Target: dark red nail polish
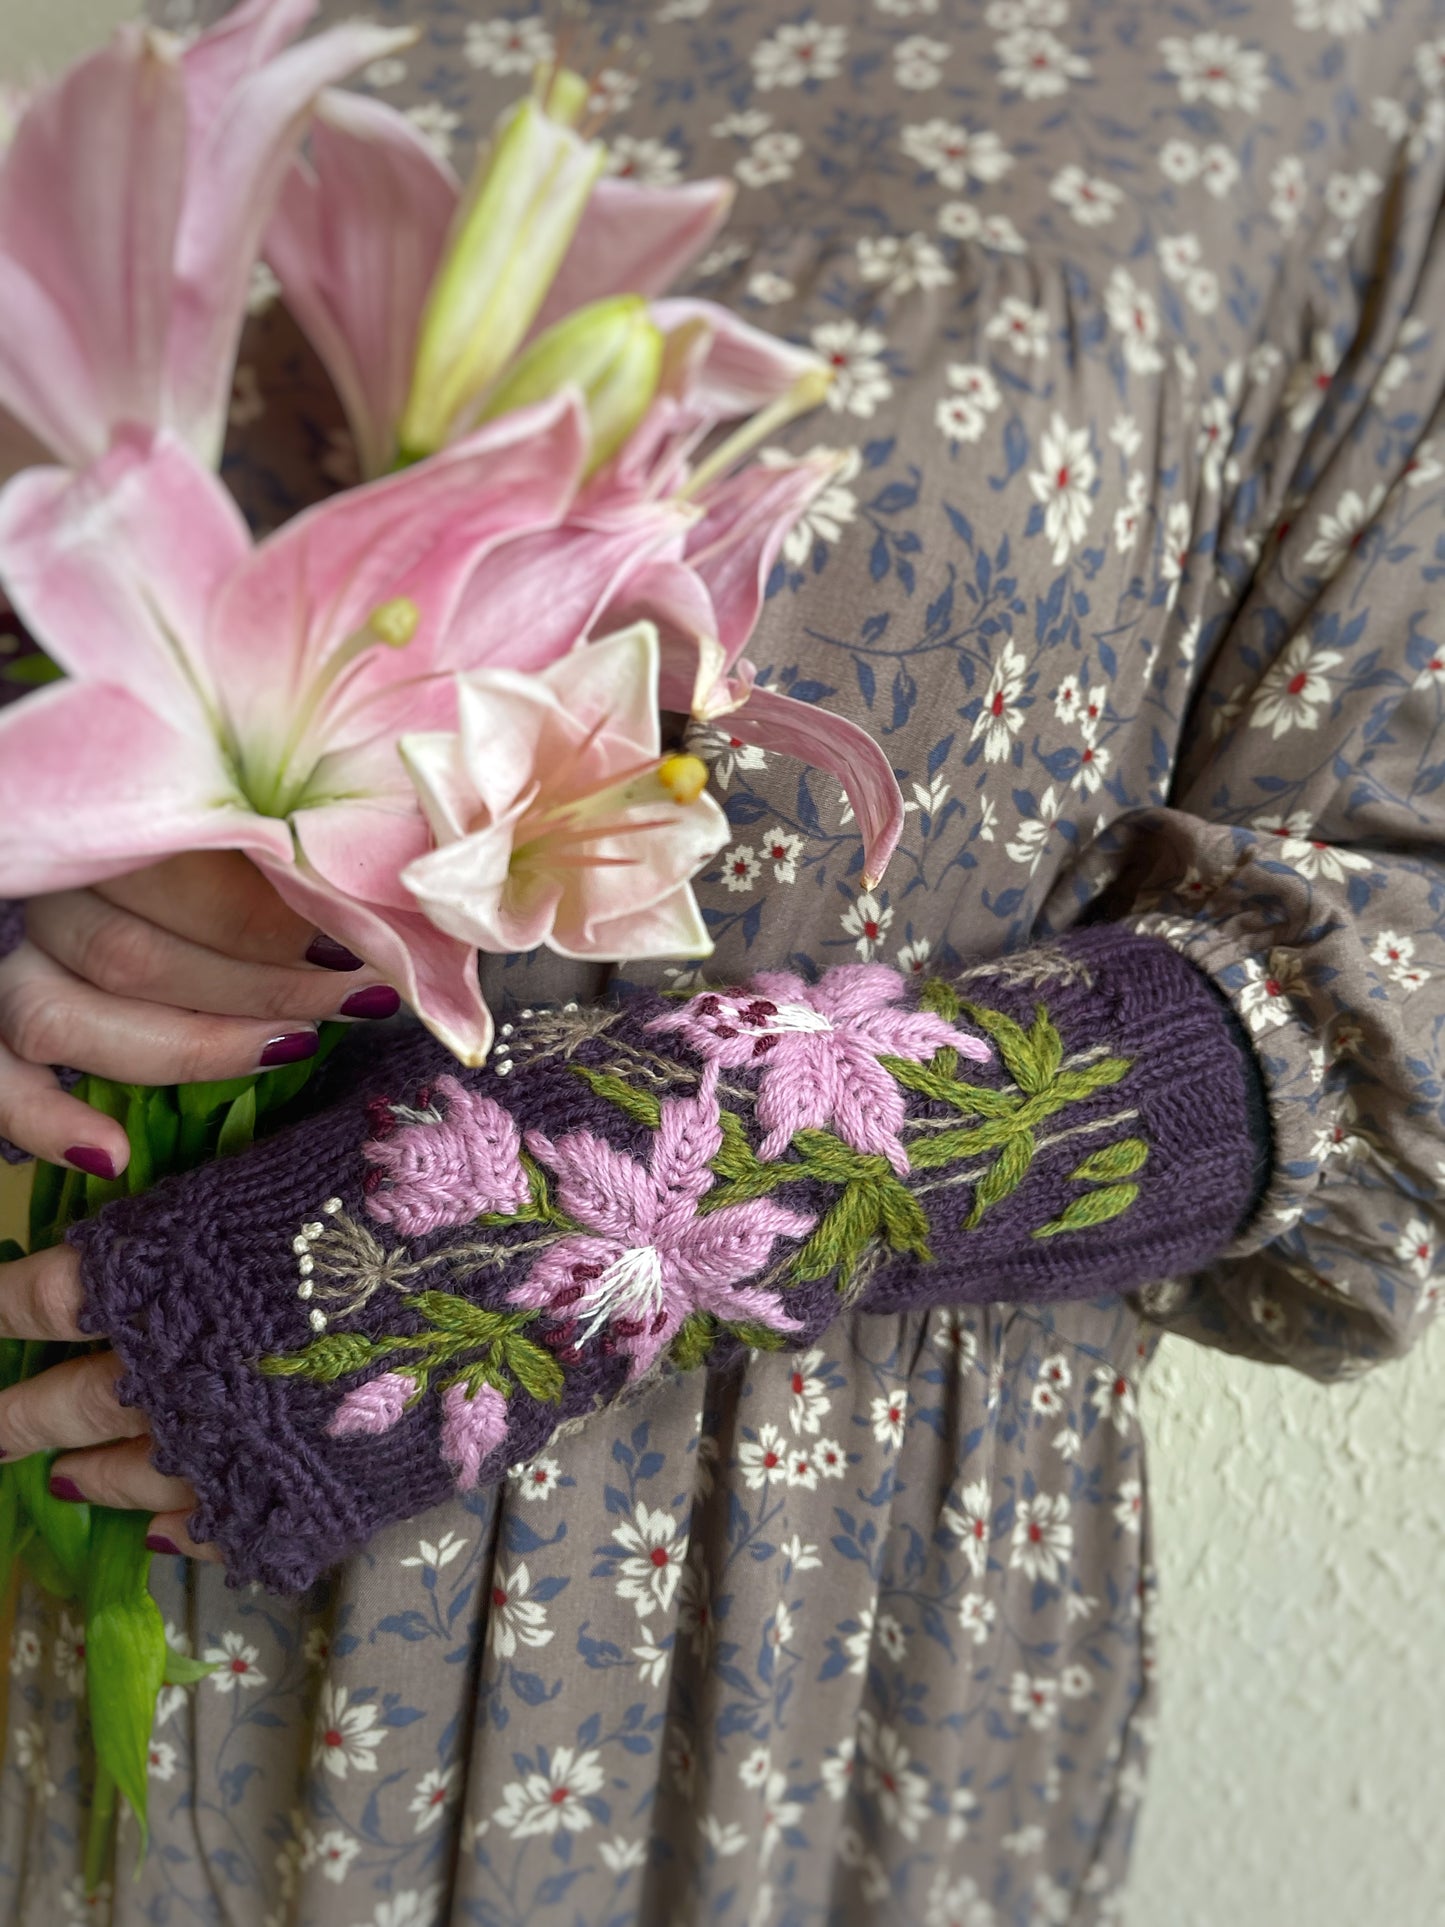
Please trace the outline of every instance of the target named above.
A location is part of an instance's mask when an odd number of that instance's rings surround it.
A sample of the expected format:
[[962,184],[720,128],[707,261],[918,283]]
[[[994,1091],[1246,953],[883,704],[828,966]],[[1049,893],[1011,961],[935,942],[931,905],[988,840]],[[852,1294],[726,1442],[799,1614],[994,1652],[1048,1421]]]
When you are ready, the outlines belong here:
[[158,1553],[179,1556],[180,1548],[164,1535],[157,1532],[151,1532],[145,1539],[145,1547],[154,1553]]
[[99,1148],[85,1145],[76,1145],[67,1148],[63,1153],[64,1160],[75,1168],[99,1179],[112,1180],[117,1176],[114,1162],[110,1155]]
[[313,1056],[318,1049],[319,1037],[315,1031],[300,1031],[282,1035],[269,1041],[259,1057],[258,1068],[267,1069],[294,1063]]
[[48,1484],[51,1497],[71,1503],[85,1503],[85,1495],[73,1480],[63,1475],[52,1474]]
[[363,961],[343,945],[324,933],[317,933],[305,952],[305,960],[316,966],[336,971],[353,971],[363,966]]
[[383,1019],[393,1016],[400,1007],[401,999],[396,990],[386,985],[374,985],[352,994],[341,1005],[339,1014],[346,1017],[366,1019]]

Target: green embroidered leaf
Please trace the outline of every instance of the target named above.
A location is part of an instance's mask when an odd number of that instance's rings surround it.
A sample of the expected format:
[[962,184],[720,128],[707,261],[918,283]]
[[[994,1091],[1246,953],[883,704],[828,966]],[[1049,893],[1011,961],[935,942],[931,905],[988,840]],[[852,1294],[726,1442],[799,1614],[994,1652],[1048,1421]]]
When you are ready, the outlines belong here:
[[1087,1229],[1108,1221],[1126,1212],[1139,1196],[1140,1186],[1133,1184],[1119,1184],[1091,1192],[1071,1202],[1057,1218],[1036,1229],[1032,1235],[1037,1238],[1049,1237],[1064,1232]]
[[672,1361],[680,1370],[687,1371],[698,1369],[705,1363],[713,1348],[717,1334],[716,1320],[709,1314],[693,1313],[686,1318],[673,1339],[670,1354]]
[[858,1258],[879,1231],[882,1215],[877,1186],[861,1180],[847,1186],[794,1259],[792,1269],[795,1279],[811,1282],[836,1272],[838,1290],[845,1288]]
[[726,1324],[727,1330],[752,1349],[762,1351],[775,1352],[785,1348],[785,1336],[765,1325],[750,1320]]
[[442,1381],[438,1389],[444,1393],[452,1386],[460,1383],[468,1400],[473,1400],[484,1385],[490,1386],[505,1396],[510,1396],[513,1389],[512,1380],[502,1368],[489,1358],[474,1362],[463,1370]]
[[742,1179],[763,1168],[750,1144],[741,1118],[735,1113],[724,1110],[720,1113],[719,1122],[723,1142],[710,1167],[720,1177],[733,1180]]
[[266,1356],[259,1361],[258,1369],[266,1375],[303,1377],[317,1383],[328,1383],[361,1369],[374,1360],[386,1355],[392,1347],[385,1343],[375,1343],[359,1333],[335,1333],[319,1338],[295,1353]]
[[889,1245],[894,1250],[911,1252],[925,1262],[931,1261],[932,1254],[928,1241],[928,1221],[925,1211],[916,1198],[900,1182],[880,1187],[880,1205],[882,1229]]
[[216,1145],[217,1158],[229,1156],[249,1146],[253,1141],[256,1116],[256,1098],[254,1084],[233,1101],[226,1113]]
[[505,1339],[508,1333],[535,1315],[484,1309],[461,1297],[440,1291],[429,1291],[405,1297],[404,1303],[421,1314],[432,1328],[471,1345],[490,1345]]
[[1041,1003],[1035,1006],[1035,1021],[1029,1032],[1029,1043],[1042,1079],[1041,1089],[1055,1077],[1062,1063],[1063,1055],[1062,1037],[1050,1019],[1045,1006]]
[[950,1024],[956,1023],[961,1013],[961,1004],[957,992],[945,980],[934,977],[926,981],[920,993],[919,1002],[921,1007],[937,1015]]
[[976,1227],[987,1209],[1013,1193],[1022,1182],[1032,1163],[1036,1150],[1033,1134],[1026,1130],[1017,1133],[1004,1144],[996,1161],[975,1188],[973,1206],[965,1225],[966,1230]]
[[504,1338],[502,1348],[506,1364],[529,1396],[541,1403],[560,1403],[565,1385],[564,1373],[556,1358],[546,1349],[523,1336],[514,1326]]
[[861,1180],[872,1181],[882,1176],[891,1176],[892,1172],[887,1160],[876,1154],[858,1151],[826,1131],[806,1127],[796,1132],[792,1143],[802,1159],[802,1165],[791,1168],[826,1182],[844,1184]]
[[950,1048],[937,1053],[929,1065],[920,1065],[904,1059],[883,1055],[879,1061],[899,1083],[925,1097],[950,1106],[961,1114],[997,1118],[1010,1116],[1017,1110],[1020,1100],[1013,1095],[963,1081],[940,1069],[946,1059],[956,1059],[956,1053]]
[[568,1067],[598,1095],[614,1105],[633,1121],[657,1130],[661,1121],[660,1100],[652,1094],[635,1089],[615,1073],[597,1071],[575,1062]]
[[1042,1090],[1050,1079],[1030,1036],[1017,1022],[1002,1012],[966,1001],[963,1007],[970,1017],[995,1043],[1008,1074],[1023,1091],[1032,1095]]
[[1022,1132],[1026,1133],[1029,1119],[1011,1118],[970,1128],[942,1131],[931,1137],[915,1139],[908,1144],[910,1163],[915,1170],[939,1169],[957,1161],[997,1149]]
[[1079,1101],[1119,1082],[1132,1067],[1132,1060],[1110,1056],[1078,1070],[1061,1071],[1053,1080],[1049,1093],[1059,1101],[1055,1108],[1061,1108],[1063,1104]]
[[1148,1159],[1150,1147],[1141,1139],[1133,1137],[1124,1139],[1093,1154],[1080,1163],[1070,1175],[1073,1181],[1099,1184],[1118,1180],[1131,1176],[1141,1168]]

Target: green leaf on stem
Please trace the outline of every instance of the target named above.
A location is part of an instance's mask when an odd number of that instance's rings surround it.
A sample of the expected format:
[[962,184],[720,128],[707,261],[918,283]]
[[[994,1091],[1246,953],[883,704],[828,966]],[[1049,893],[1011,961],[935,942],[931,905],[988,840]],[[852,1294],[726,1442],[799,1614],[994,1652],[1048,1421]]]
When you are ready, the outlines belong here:
[[167,1645],[164,1660],[163,1683],[170,1685],[193,1685],[209,1677],[219,1669],[219,1663],[199,1660]]
[[253,1142],[256,1117],[256,1093],[253,1085],[238,1096],[227,1110],[216,1144],[217,1159],[233,1155],[249,1146]]
[[149,1521],[144,1513],[96,1509],[91,1526],[91,1554],[86,1575],[85,1620],[88,1702],[92,1734],[100,1767],[108,1771],[133,1811],[145,1844],[149,1750],[157,1697],[164,1678],[167,1652],[163,1621],[148,1586],[151,1555],[144,1544]]
[[1074,1200],[1054,1219],[1036,1229],[1032,1235],[1037,1238],[1045,1238],[1071,1231],[1091,1228],[1121,1215],[1131,1207],[1139,1195],[1140,1186],[1126,1183],[1111,1186],[1092,1191]]
[[1145,1140],[1130,1136],[1085,1158],[1070,1175],[1075,1182],[1108,1183],[1132,1176],[1144,1165],[1149,1155],[1149,1147]]
[[[26,1555],[41,1584],[67,1598],[77,1598],[83,1594],[91,1540],[92,1510],[88,1504],[57,1500],[48,1489],[49,1469],[54,1454],[34,1454],[18,1461],[10,1468],[24,1514],[36,1529],[37,1543]],[[34,1554],[41,1545],[51,1555],[44,1578],[36,1566]]]
[[359,1333],[336,1333],[317,1339],[297,1353],[264,1356],[258,1363],[258,1369],[265,1374],[275,1376],[296,1376],[320,1383],[328,1383],[359,1370],[393,1349],[386,1343],[374,1343]]

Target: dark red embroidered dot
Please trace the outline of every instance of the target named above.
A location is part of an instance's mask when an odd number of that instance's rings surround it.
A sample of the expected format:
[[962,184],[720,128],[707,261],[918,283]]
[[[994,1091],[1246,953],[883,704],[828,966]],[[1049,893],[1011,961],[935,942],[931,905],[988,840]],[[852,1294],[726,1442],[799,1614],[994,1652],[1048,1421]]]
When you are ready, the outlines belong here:
[[384,1174],[379,1168],[371,1167],[365,1173],[363,1179],[363,1190],[366,1195],[374,1195],[381,1187],[384,1181]]
[[415,1108],[422,1110],[431,1108],[433,1100],[433,1091],[430,1085],[424,1084],[417,1090],[415,1100]]
[[715,1016],[720,1008],[719,999],[714,995],[709,993],[697,999],[695,1007],[698,1014],[705,1017]]
[[649,1328],[650,1334],[654,1335],[662,1330],[667,1321],[668,1314],[665,1308],[657,1313]]
[[646,1328],[645,1321],[624,1319],[614,1321],[613,1332],[618,1339],[625,1339],[640,1336]]
[[562,1289],[552,1300],[553,1309],[558,1309],[575,1302],[584,1295],[584,1286],[580,1284],[573,1284]]
[[719,1024],[714,1027],[717,1038],[729,1040],[734,1038],[739,1034],[735,1028],[727,1025]]
[[571,1272],[573,1279],[585,1283],[590,1282],[602,1276],[604,1268],[601,1264],[593,1262],[583,1262],[572,1265]]
[[754,1058],[765,1056],[774,1050],[780,1040],[776,1033],[765,1033],[754,1040],[752,1054]]
[[765,1023],[777,1015],[777,1005],[760,998],[752,1003],[741,1013],[744,1020],[756,1024]]

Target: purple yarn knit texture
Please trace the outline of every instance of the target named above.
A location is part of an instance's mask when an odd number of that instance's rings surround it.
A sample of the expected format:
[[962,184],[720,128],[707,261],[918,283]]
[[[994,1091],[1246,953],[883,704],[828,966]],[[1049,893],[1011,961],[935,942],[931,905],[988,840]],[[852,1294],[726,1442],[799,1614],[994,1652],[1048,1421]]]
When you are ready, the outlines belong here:
[[1094,1297],[1201,1267],[1231,1242],[1259,1198],[1269,1165],[1259,1073],[1247,1043],[1213,984],[1163,941],[1106,926],[922,987],[880,966],[843,966],[813,985],[779,972],[690,999],[522,1013],[484,1071],[463,1072],[425,1035],[409,1035],[367,1064],[365,1086],[327,1111],[244,1153],[115,1204],[71,1234],[83,1253],[87,1329],[110,1337],[125,1366],[120,1395],[149,1413],[159,1468],[191,1481],[201,1500],[190,1530],[222,1547],[231,1581],[299,1591],[379,1530],[533,1457],[555,1432],[660,1369],[726,1365],[749,1348],[806,1348],[845,1310],[886,1313],[944,1304]]

